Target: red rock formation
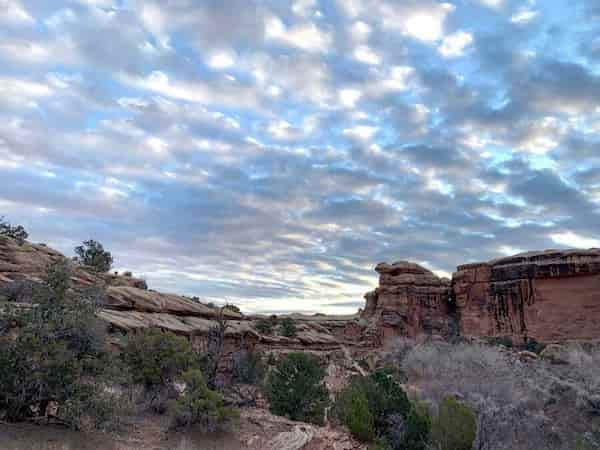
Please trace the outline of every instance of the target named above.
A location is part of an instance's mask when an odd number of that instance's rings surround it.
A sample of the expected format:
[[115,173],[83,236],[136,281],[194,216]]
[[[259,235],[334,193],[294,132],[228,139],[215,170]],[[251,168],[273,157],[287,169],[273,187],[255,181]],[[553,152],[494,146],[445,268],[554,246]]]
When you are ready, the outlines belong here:
[[398,335],[413,337],[420,334],[437,334],[446,335],[457,332],[465,336],[507,336],[516,341],[531,338],[544,342],[558,342],[568,340],[600,340],[600,249],[584,250],[550,250],[526,253],[490,261],[459,266],[451,282],[438,278],[428,270],[411,263],[380,264],[375,268],[380,275],[380,287],[366,295],[366,305],[362,317],[377,325],[381,338]]
[[449,313],[450,281],[438,277],[430,271],[416,264],[404,261],[391,264],[381,263],[374,269],[380,274],[379,287],[365,295],[366,305],[361,317],[378,327],[380,339],[384,340],[390,337],[402,335],[413,337],[422,333],[428,333],[446,335],[449,329]]
[[473,336],[510,336],[516,339],[530,337],[544,342],[600,339],[600,249],[584,250],[551,250],[525,253],[484,263],[459,266],[453,277],[454,293],[457,311],[460,315],[461,334]]

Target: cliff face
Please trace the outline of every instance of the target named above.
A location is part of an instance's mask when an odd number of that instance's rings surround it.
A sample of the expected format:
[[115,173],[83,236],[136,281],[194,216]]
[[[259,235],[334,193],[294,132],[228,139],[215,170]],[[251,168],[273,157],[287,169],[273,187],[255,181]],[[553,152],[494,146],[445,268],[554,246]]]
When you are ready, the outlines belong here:
[[367,304],[362,317],[378,323],[382,336],[430,334],[447,335],[458,333],[465,336],[509,336],[516,340],[532,338],[545,342],[600,339],[600,249],[576,250],[530,252],[487,262],[458,266],[451,282],[440,279],[422,267],[410,263],[380,264],[375,268],[380,275],[380,287],[366,295]]
[[403,261],[391,264],[381,263],[375,269],[379,274],[379,287],[365,295],[366,305],[361,317],[374,321],[378,329],[381,340],[400,335],[414,337],[422,333],[427,333],[445,335],[449,333],[451,323],[448,319],[450,314],[450,299],[451,285],[450,280],[440,278],[428,270],[417,264]]
[[484,263],[459,266],[453,277],[454,293],[457,308],[461,317],[461,331],[464,335],[483,336],[509,335],[515,337],[531,337],[541,341],[548,342],[572,339],[581,340],[600,339],[600,249],[583,250],[547,251],[525,253]]

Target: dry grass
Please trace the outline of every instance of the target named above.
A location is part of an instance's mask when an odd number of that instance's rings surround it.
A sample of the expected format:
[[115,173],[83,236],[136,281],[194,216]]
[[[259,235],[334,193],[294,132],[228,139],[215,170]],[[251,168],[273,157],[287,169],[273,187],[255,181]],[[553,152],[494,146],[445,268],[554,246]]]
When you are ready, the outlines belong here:
[[479,431],[475,449],[480,450],[574,450],[578,439],[583,438],[591,444],[584,449],[600,449],[600,351],[574,346],[567,350],[569,364],[555,365],[543,360],[521,360],[517,353],[488,345],[473,343],[464,343],[453,345],[439,342],[412,344],[402,341],[393,350],[393,358],[400,363],[408,378],[408,384],[420,398],[429,402],[434,410],[441,399],[449,395],[453,395],[471,405],[478,415]]

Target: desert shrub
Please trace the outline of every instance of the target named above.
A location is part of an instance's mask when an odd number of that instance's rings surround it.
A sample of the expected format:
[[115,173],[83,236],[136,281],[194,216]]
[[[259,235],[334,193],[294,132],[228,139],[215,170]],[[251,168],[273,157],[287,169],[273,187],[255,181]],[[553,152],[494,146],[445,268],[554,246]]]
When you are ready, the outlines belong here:
[[376,433],[374,419],[372,412],[370,411],[369,404],[366,394],[360,389],[352,388],[345,392],[345,401],[343,421],[348,428],[353,437],[363,442],[371,442],[375,437]]
[[35,293],[38,291],[39,287],[38,283],[30,280],[17,280],[4,285],[0,287],[0,300],[18,303],[29,303],[33,301]]
[[28,234],[22,225],[13,226],[9,223],[5,221],[4,217],[0,216],[0,236],[3,236],[15,239],[21,246],[28,237]]
[[63,422],[73,429],[82,431],[97,430],[108,432],[117,430],[122,426],[121,419],[126,409],[124,403],[124,399],[117,395],[108,391],[104,386],[91,384],[82,384],[60,407],[60,415]]
[[470,343],[451,345],[437,342],[414,346],[400,362],[408,378],[408,383],[419,392],[419,397],[437,405],[448,395],[452,395],[472,407],[477,419],[477,436],[473,447],[482,450],[574,450],[576,437],[594,429],[594,416],[587,399],[593,398],[600,388],[600,352],[575,346],[570,350],[573,356],[568,364],[559,365],[549,364],[543,359],[526,362],[520,361],[515,353],[503,351],[493,346]]
[[[397,417],[402,423],[410,411],[411,405],[404,391],[396,378],[396,372],[391,369],[382,369],[368,376],[357,376],[352,378],[349,383],[338,395],[334,404],[333,413],[336,418],[347,426],[354,437],[364,442],[369,442],[377,435],[382,436],[388,433],[388,428],[398,428],[394,418]],[[366,402],[366,412],[364,409],[363,398]],[[363,419],[361,424],[357,419],[359,417]]]
[[280,334],[286,337],[295,337],[297,334],[297,328],[295,323],[293,319],[289,318],[285,318],[281,321],[280,328]]
[[[108,354],[104,342],[103,328],[95,317],[96,306],[90,297],[69,292],[70,271],[67,262],[59,261],[48,267],[43,283],[36,295],[35,306],[11,309],[12,319],[20,328],[16,338],[0,348],[0,407],[9,421],[20,421],[32,416],[45,415],[51,405],[65,405],[76,402],[84,396],[90,385],[103,385],[111,381],[105,370],[105,365],[98,362]],[[81,409],[66,407],[58,410],[59,417],[69,425],[77,427]],[[107,407],[115,403],[109,402]]]
[[322,384],[325,373],[319,362],[318,358],[313,355],[298,352],[290,354],[280,359],[270,373],[266,385],[266,393],[270,403],[271,411],[275,414],[285,416],[291,419],[322,424],[324,417],[324,410],[328,403],[328,393],[326,387]]
[[271,317],[269,318],[261,318],[256,322],[255,327],[258,332],[262,334],[269,335],[273,334],[275,328],[277,324],[277,320]]
[[491,345],[501,345],[508,348],[512,348],[514,344],[512,338],[509,336],[493,336],[495,337],[491,337],[487,338],[487,342]]
[[186,426],[197,425],[205,432],[215,432],[225,426],[230,424],[235,418],[239,417],[239,413],[236,409],[225,406],[223,398],[221,394],[210,389],[209,388],[202,373],[199,369],[191,369],[182,374],[182,380],[185,384],[185,390],[176,402],[174,410],[174,422],[176,426]]
[[233,375],[234,381],[250,384],[260,383],[264,378],[266,369],[262,354],[248,350],[241,350],[233,353]]
[[123,355],[124,360],[133,376],[133,381],[142,385],[150,392],[155,392],[172,384],[181,373],[196,366],[198,361],[189,341],[184,337],[176,335],[170,332],[164,332],[158,329],[147,329],[129,336]]
[[427,407],[423,404],[415,403],[411,408],[406,418],[404,426],[404,433],[402,434],[400,442],[393,442],[388,437],[388,445],[395,450],[409,449],[414,450],[425,450],[429,442],[431,427],[431,421]]
[[476,417],[471,408],[451,397],[447,397],[440,403],[438,414],[432,421],[432,440],[439,450],[470,450],[476,437],[477,425]]
[[105,273],[109,272],[113,263],[113,258],[110,252],[106,251],[101,243],[94,240],[86,240],[82,245],[75,248],[76,260],[82,264],[98,272]]
[[525,350],[538,354],[542,352],[546,346],[546,345],[537,341],[536,339],[532,338],[527,338],[524,343],[521,347]]

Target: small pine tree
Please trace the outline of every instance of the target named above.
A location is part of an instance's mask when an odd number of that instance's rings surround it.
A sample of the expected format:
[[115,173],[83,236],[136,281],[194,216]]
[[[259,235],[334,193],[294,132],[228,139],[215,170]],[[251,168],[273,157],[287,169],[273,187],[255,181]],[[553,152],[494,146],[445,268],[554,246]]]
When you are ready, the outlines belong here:
[[235,409],[224,406],[224,401],[222,395],[210,389],[209,388],[202,373],[199,369],[190,369],[181,375],[186,387],[184,392],[176,402],[175,407],[174,420],[176,426],[190,426],[196,424],[205,432],[215,432],[226,425],[239,416],[239,412]]
[[76,260],[82,264],[98,272],[105,273],[110,272],[113,262],[113,258],[110,252],[106,251],[101,243],[94,240],[87,240],[82,243],[84,244],[75,248]]
[[293,420],[305,421],[322,425],[324,418],[324,412],[329,400],[327,388],[322,384],[325,373],[324,369],[320,366],[318,358],[313,355],[297,352],[280,359],[269,375],[266,387],[266,392],[270,403],[271,411],[275,414],[285,416]]
[[7,222],[6,222],[4,217],[0,215],[0,236],[5,236],[17,240],[19,245],[23,245],[25,241],[28,237],[28,234],[22,225],[14,226]]
[[440,450],[470,450],[476,437],[477,427],[477,422],[476,417],[472,410],[466,405],[459,402],[453,398],[447,397],[440,403],[438,416],[433,420],[432,427],[432,440]]
[[197,358],[188,340],[184,337],[176,335],[170,332],[164,332],[158,329],[146,329],[129,337],[123,355],[124,360],[129,367],[133,377],[133,381],[143,385],[147,391],[155,391],[173,382],[180,373],[194,367],[197,363]]
[[295,323],[293,319],[289,318],[284,318],[281,322],[280,329],[281,335],[291,338],[296,336],[297,334],[297,328]]

